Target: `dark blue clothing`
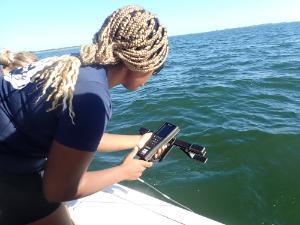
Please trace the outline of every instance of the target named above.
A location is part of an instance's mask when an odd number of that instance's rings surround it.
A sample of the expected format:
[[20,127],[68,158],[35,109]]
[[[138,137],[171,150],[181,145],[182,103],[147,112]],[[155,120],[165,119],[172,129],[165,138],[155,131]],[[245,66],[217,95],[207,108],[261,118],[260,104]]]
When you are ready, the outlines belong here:
[[[89,67],[82,67],[80,71],[73,95],[73,108],[75,115],[73,125],[68,109],[62,111],[62,106],[52,111],[46,112],[51,106],[51,102],[45,102],[48,93],[37,101],[38,97],[41,96],[41,87],[35,83],[27,81],[20,89],[16,89],[12,82],[0,75],[0,170],[15,173],[28,173],[42,170],[53,139],[64,145],[83,151],[87,151],[91,152],[96,150],[112,112],[111,107],[111,101],[106,73],[104,69]],[[13,72],[13,76],[18,77],[14,74],[27,74],[20,69]],[[23,77],[19,79],[27,80]],[[29,67],[29,71],[33,68]]]

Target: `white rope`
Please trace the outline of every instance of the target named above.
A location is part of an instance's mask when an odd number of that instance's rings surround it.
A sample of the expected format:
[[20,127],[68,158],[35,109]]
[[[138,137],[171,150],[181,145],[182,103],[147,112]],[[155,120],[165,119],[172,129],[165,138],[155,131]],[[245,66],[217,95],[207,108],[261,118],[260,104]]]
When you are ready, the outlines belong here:
[[184,208],[184,209],[188,209],[186,210],[193,212],[190,208],[180,203],[168,196],[157,189],[145,181],[140,178],[138,178],[138,182],[139,181],[145,184],[149,187],[151,188],[160,194],[167,199],[176,204]]

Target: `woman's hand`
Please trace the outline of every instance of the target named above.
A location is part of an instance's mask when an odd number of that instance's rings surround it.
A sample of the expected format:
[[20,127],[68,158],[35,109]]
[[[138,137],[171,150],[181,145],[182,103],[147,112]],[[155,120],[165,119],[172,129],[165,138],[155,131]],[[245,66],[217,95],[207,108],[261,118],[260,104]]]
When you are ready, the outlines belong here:
[[[143,148],[147,142],[152,137],[153,133],[151,132],[147,133],[144,133],[146,134],[142,135],[140,140],[138,144],[137,145],[137,146],[139,150]],[[167,145],[164,145],[155,153],[154,158],[155,159],[159,158],[164,151],[167,147]]]
[[144,147],[145,145],[149,140],[152,136],[154,134],[151,132],[147,133],[146,133],[142,135],[141,136],[141,137],[137,145],[138,149],[140,149]]
[[135,180],[139,178],[142,174],[145,169],[151,167],[153,163],[142,160],[134,159],[134,158],[138,151],[138,147],[135,147],[125,158],[122,163],[121,166],[124,170],[125,176],[126,176],[126,180]]

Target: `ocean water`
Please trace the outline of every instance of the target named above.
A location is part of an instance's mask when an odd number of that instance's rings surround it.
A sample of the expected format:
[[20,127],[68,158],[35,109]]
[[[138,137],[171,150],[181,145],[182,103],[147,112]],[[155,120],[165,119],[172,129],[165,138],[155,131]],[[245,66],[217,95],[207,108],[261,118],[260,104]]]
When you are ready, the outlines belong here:
[[[152,77],[144,87],[134,92],[128,92],[122,87],[115,87],[111,92],[113,103],[113,116],[108,127],[108,132],[136,134],[141,126],[156,129],[165,120],[177,125],[182,129],[177,138],[202,145],[207,149],[208,162],[204,164],[191,160],[178,149],[173,149],[164,161],[155,165],[144,173],[142,178],[172,198],[187,206],[197,213],[227,224],[250,225],[266,224],[295,225],[300,224],[300,71],[300,22],[273,24],[170,37],[170,52],[164,69],[156,76]],[[115,153],[113,154],[97,154],[90,169],[100,169],[119,164],[125,153]],[[140,182],[123,182],[123,184],[157,197],[164,199]],[[40,57],[76,52],[78,48],[61,49],[37,52]]]

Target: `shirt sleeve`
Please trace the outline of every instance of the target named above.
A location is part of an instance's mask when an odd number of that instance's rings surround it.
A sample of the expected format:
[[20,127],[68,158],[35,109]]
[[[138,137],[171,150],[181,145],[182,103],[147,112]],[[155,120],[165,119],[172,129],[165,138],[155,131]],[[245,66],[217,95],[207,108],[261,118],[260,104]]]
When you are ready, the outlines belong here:
[[59,114],[59,120],[56,133],[54,139],[58,142],[69,147],[83,151],[87,151],[89,152],[96,151],[99,143],[104,132],[108,119],[108,118],[104,103],[100,96],[99,96],[94,93],[82,93],[84,94],[75,95],[73,98],[73,108],[75,115],[73,125],[68,108]]

